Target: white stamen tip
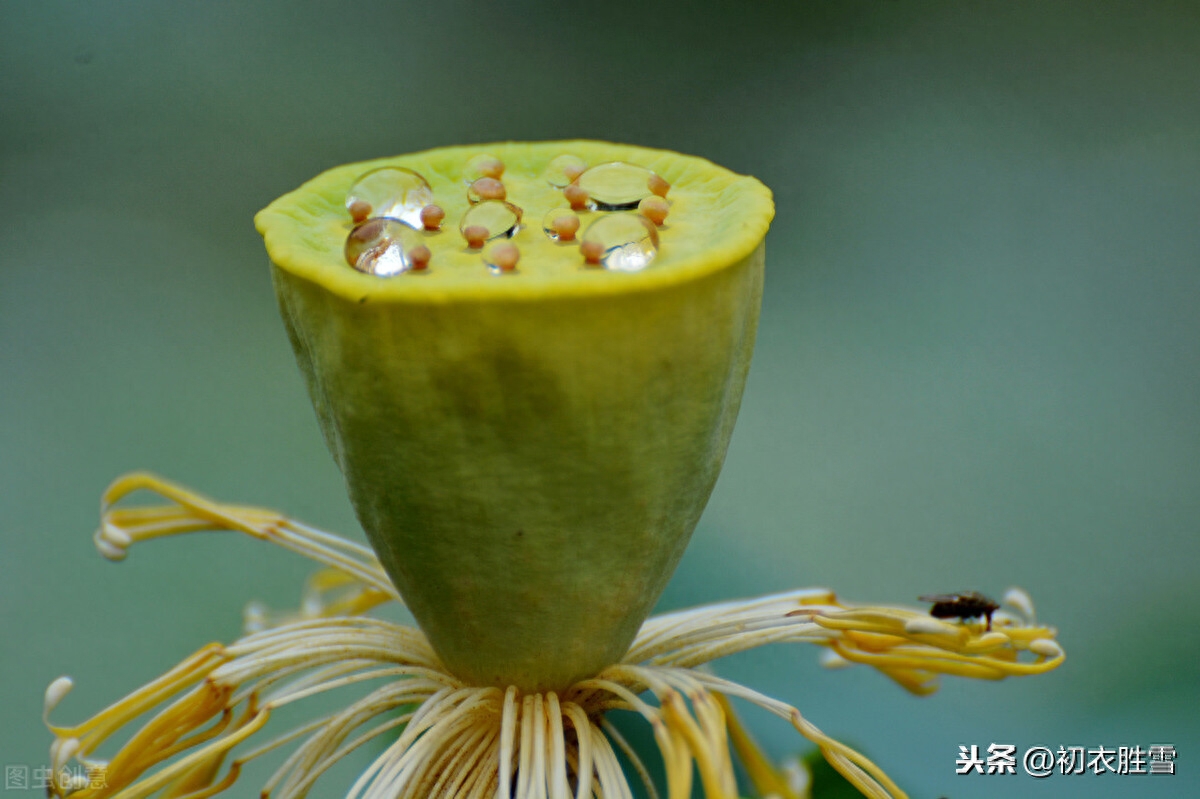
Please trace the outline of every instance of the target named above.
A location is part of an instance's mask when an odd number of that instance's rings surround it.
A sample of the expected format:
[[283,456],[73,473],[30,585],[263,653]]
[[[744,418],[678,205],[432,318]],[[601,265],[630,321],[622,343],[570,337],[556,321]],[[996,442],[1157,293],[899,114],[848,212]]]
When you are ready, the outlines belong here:
[[71,738],[67,739],[57,739],[51,749],[51,757],[54,770],[58,771],[64,767],[67,762],[71,760],[80,748],[82,742],[77,738]]
[[822,666],[829,669],[839,669],[846,668],[852,665],[852,662],[846,659],[832,649],[825,649],[820,656],[819,661]]
[[1035,619],[1035,610],[1033,602],[1028,593],[1021,589],[1016,587],[1008,589],[1003,598],[1003,603],[1017,610],[1031,622]]
[[95,546],[102,556],[111,561],[119,561],[124,560],[127,555],[127,550],[113,543],[103,536],[102,530],[98,530],[93,538]]
[[933,618],[923,618],[910,619],[905,625],[905,631],[911,634],[934,634],[939,635],[956,634],[959,628],[955,626],[937,620]]
[[1002,646],[1008,642],[1008,636],[996,631],[991,631],[983,634],[975,641],[975,645],[980,646]]
[[798,758],[791,757],[782,764],[782,769],[785,780],[793,795],[800,796],[808,796],[812,780],[810,771],[806,768]]
[[1050,639],[1034,639],[1028,646],[1029,650],[1035,654],[1043,657],[1052,658],[1062,657],[1063,653],[1061,646],[1056,642]]
[[243,630],[248,634],[264,631],[267,627],[268,610],[265,605],[259,602],[250,602],[245,607],[243,611]]
[[44,699],[44,712],[47,716],[52,711],[70,691],[73,687],[73,680],[68,676],[61,676],[50,683],[45,692]]
[[133,539],[128,533],[119,527],[110,523],[104,523],[100,529],[100,536],[109,542],[120,548],[127,548],[133,544]]

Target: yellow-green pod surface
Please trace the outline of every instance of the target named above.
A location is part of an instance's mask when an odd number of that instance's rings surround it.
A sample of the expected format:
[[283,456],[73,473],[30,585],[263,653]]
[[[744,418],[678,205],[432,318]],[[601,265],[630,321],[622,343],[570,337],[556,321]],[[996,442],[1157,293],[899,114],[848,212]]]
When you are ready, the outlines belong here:
[[[347,479],[351,500],[377,554],[448,669],[470,683],[558,691],[620,659],[676,566],[717,478],[728,445],[751,358],[762,291],[765,234],[774,212],[770,192],[760,183],[695,157],[586,140],[447,148],[332,169],[270,205],[255,217],[270,256],[282,313],[329,447]],[[659,232],[659,255],[643,272],[617,272],[586,265],[577,243],[551,241],[539,224],[547,210],[567,204],[543,175],[549,161],[567,153],[592,165],[619,160],[651,169],[669,182],[670,215]],[[345,207],[346,192],[364,172],[384,166],[404,166],[425,176],[446,216],[441,231],[420,233],[432,254],[427,271],[383,277],[357,272],[343,259],[343,244],[352,225]],[[463,165],[485,152],[503,161],[507,199],[524,210],[524,225],[512,239],[522,253],[516,273],[493,274],[463,240],[457,222],[469,208]],[[581,212],[582,233],[600,213]]]

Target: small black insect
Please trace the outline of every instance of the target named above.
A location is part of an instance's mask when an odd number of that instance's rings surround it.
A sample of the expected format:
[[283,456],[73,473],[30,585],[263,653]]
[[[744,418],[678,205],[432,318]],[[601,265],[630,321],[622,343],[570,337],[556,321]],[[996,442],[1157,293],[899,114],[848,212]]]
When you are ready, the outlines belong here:
[[993,614],[1000,606],[997,602],[979,592],[969,591],[958,593],[919,596],[920,601],[934,603],[929,615],[941,619],[954,618],[967,619],[972,618],[985,617],[987,621],[987,630],[991,630]]

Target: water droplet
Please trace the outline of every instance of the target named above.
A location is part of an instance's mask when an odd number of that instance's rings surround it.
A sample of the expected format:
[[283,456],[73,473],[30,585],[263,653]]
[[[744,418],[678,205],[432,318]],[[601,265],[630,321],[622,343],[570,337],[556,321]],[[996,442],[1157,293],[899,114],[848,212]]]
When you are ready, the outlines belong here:
[[578,215],[572,210],[566,207],[553,209],[544,216],[542,225],[544,233],[553,241],[561,241],[565,242],[574,241],[581,224]]
[[356,226],[347,237],[344,249],[344,255],[347,263],[362,272],[379,276],[392,276],[411,270],[423,271],[429,262],[428,249],[424,246],[421,235],[411,227],[393,218],[376,217],[367,220]]
[[483,260],[493,274],[511,274],[515,272],[520,258],[520,252],[516,245],[508,241],[503,241],[490,244],[483,254]]
[[501,236],[510,237],[516,233],[522,216],[522,210],[513,204],[497,200],[487,200],[472,206],[462,217],[459,228],[471,248],[479,248],[485,241]]
[[397,167],[386,167],[366,173],[350,188],[346,198],[346,207],[354,219],[356,212],[363,213],[361,203],[365,203],[368,208],[366,215],[372,217],[387,217],[407,223],[415,228],[422,225],[420,215],[423,208],[434,201],[433,193],[427,181],[419,174],[409,169]]
[[467,196],[470,203],[475,204],[487,200],[505,200],[507,195],[506,190],[502,182],[494,178],[484,177],[473,181],[468,188]]
[[586,162],[577,156],[565,154],[551,160],[543,173],[544,179],[551,185],[561,189],[571,183],[587,169]]
[[597,165],[583,172],[574,183],[585,191],[598,210],[630,210],[636,207],[639,201],[655,192],[651,189],[651,181],[658,176],[649,169],[624,162],[615,161]]
[[666,200],[658,196],[651,196],[645,198],[638,203],[638,212],[656,225],[661,227],[669,213],[669,205]]
[[659,244],[658,234],[654,225],[639,214],[616,213],[604,215],[591,224],[583,236],[581,251],[586,261],[613,271],[635,272],[646,268],[656,256]]
[[471,158],[464,167],[463,178],[465,183],[470,184],[482,177],[486,177],[500,180],[505,170],[505,165],[501,160],[489,154],[481,154]]

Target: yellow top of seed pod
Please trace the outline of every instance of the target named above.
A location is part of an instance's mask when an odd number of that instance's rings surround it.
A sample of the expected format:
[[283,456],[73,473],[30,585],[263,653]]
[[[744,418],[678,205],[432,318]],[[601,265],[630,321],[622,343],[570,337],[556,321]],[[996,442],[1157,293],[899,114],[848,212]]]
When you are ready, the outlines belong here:
[[[395,302],[432,302],[526,296],[539,299],[642,290],[695,278],[745,257],[760,243],[774,214],[770,191],[754,178],[738,175],[701,158],[645,148],[591,141],[500,143],[452,147],[336,167],[273,202],[254,218],[272,261],[296,276],[318,283],[338,295],[358,302],[368,297]],[[539,222],[548,210],[566,206],[561,187],[553,185],[546,171],[554,159],[564,155],[578,157],[590,167],[617,161],[651,170],[669,182],[670,215],[661,230],[659,251],[652,265],[637,273],[612,274],[603,269],[586,268],[577,243],[557,242],[544,235]],[[447,214],[439,231],[421,233],[432,255],[427,271],[384,278],[355,271],[342,258],[346,237],[354,225],[345,207],[347,191],[368,171],[385,167],[404,167],[428,180],[435,201]],[[521,251],[520,276],[497,278],[481,261],[479,249],[469,249],[457,227],[470,206],[464,165],[482,156],[493,156],[504,164],[502,179],[509,201],[523,210],[522,228],[510,239]],[[602,212],[583,211],[580,236]]]

